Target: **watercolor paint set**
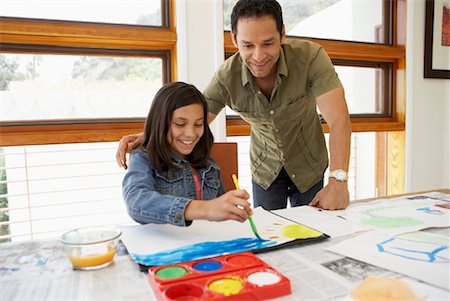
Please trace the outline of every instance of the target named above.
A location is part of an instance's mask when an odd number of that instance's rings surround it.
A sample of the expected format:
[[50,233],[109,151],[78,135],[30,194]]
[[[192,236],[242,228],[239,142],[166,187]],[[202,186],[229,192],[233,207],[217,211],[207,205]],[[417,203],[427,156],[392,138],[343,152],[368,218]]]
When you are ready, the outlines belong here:
[[148,273],[148,279],[158,300],[253,300],[266,300],[291,294],[290,280],[284,276],[252,253],[245,252],[234,254],[173,264],[149,268]]

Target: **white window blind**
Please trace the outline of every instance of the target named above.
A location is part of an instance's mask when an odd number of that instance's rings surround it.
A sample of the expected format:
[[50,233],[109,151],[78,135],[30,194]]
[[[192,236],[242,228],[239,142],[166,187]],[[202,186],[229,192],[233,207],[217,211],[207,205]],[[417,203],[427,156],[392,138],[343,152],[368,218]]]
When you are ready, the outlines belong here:
[[117,143],[89,143],[87,144],[72,144],[8,147],[3,147],[1,153],[0,170],[3,174],[0,184],[2,188],[0,197],[2,201],[0,229],[0,237],[1,241],[35,239],[58,236],[62,233],[71,229],[85,226],[123,224],[132,222],[126,212],[121,193],[121,182],[125,171],[119,168],[115,161],[115,154]]

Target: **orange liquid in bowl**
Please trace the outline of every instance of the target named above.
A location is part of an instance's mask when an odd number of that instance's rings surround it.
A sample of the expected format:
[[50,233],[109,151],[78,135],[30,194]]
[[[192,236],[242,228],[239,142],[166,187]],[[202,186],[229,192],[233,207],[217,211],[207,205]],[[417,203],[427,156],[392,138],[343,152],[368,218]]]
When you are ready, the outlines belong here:
[[94,254],[83,256],[79,256],[69,255],[69,259],[72,263],[74,266],[83,268],[88,267],[93,267],[105,264],[112,261],[116,253],[116,250],[114,246],[107,246],[107,252],[102,254]]

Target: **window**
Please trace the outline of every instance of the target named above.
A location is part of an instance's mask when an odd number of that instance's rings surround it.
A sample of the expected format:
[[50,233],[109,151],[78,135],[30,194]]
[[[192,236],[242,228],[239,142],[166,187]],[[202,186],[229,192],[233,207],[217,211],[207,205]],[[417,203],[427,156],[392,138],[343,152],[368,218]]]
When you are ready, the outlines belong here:
[[392,79],[392,69],[393,67],[391,63],[358,62],[338,60],[333,60],[336,71],[345,89],[345,95],[350,115],[353,117],[385,117],[389,118],[392,117],[392,110],[391,106],[392,100],[392,91],[391,87]]
[[[390,44],[390,33],[392,4],[388,1],[380,0],[363,1],[335,0],[309,1],[311,0],[278,0],[282,8],[287,36],[352,41],[387,44]],[[225,30],[230,31],[231,29],[230,18],[232,10],[237,0],[224,0],[224,12]],[[378,39],[375,32],[381,32],[382,40]]]
[[[141,130],[152,98],[161,84],[174,80],[175,72],[174,56],[176,44],[173,7],[174,1],[134,1],[132,6],[129,1],[101,1],[77,3],[77,9],[68,10],[73,1],[46,2],[29,0],[24,2],[8,1],[3,5],[0,20],[0,34],[1,46],[0,61],[2,104],[0,127],[2,134],[0,146],[52,143],[63,143],[101,141],[116,141],[124,134]],[[107,15],[101,13],[98,7],[108,5]],[[48,4],[52,4],[52,10],[45,9]],[[51,70],[55,63],[59,67]]]
[[[306,39],[321,44],[331,57],[344,87],[351,117],[353,132],[366,132],[373,135],[375,158],[368,158],[376,162],[375,175],[376,182],[374,186],[381,194],[397,192],[404,193],[404,156],[397,153],[404,153],[405,67],[405,23],[406,9],[404,0],[387,0],[359,1],[355,0],[301,1],[278,0],[282,8],[288,39]],[[231,110],[227,110],[227,136],[249,136],[251,127]],[[224,0],[224,19],[226,32],[224,32],[225,52],[229,55],[236,51],[229,35],[231,10],[237,0]],[[396,158],[400,161],[387,161],[387,157]],[[328,131],[327,125],[323,124],[324,132]],[[351,151],[357,151],[357,143]]]
[[[2,99],[0,120],[5,121],[25,124],[32,120],[50,123],[56,120],[84,119],[86,123],[93,119],[114,118],[145,118],[147,114],[153,96],[163,83],[169,80],[163,76],[163,64],[168,58],[168,54],[161,53],[159,58],[157,52],[148,51],[142,53],[143,57],[115,56],[96,56],[89,52],[85,55],[9,54],[0,55],[0,59],[10,72],[10,76],[4,80],[0,93]],[[127,51],[110,51],[110,55],[127,55]],[[47,48],[56,51],[58,48]],[[78,48],[78,52],[84,52]]]
[[167,18],[165,12],[166,8],[163,1],[148,0],[140,1],[128,1],[124,0],[112,1],[107,0],[85,1],[62,0],[56,1],[28,0],[19,1],[11,0],[5,0],[2,4],[2,16],[54,20],[76,21],[102,23],[139,25],[152,26],[167,26],[166,22]]

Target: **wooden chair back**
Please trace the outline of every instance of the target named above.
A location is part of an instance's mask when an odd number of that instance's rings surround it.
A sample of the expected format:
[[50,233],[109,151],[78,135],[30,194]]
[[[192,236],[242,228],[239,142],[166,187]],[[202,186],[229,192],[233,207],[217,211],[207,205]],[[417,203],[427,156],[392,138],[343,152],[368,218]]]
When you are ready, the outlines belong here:
[[211,156],[217,163],[221,170],[221,177],[226,191],[234,190],[235,188],[232,178],[232,174],[236,174],[238,177],[238,154],[237,143],[233,142],[216,142],[211,150]]

